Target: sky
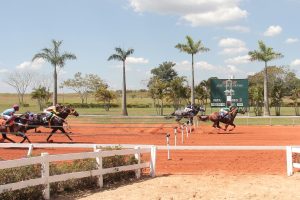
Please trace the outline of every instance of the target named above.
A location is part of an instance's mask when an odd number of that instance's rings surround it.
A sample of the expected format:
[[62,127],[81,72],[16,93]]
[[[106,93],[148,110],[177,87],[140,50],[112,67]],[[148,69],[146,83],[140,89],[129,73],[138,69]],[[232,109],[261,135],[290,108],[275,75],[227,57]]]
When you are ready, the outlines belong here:
[[185,38],[188,34],[196,41],[200,40],[210,51],[195,55],[195,84],[210,77],[227,78],[244,78],[263,69],[265,63],[249,61],[248,52],[258,49],[258,41],[263,40],[266,45],[283,54],[283,58],[272,61],[268,65],[287,66],[300,77],[300,31],[299,26],[300,10],[300,0],[176,0],[53,0],[49,1],[33,0],[0,0],[0,92],[8,92],[15,93],[15,89],[5,83],[8,74],[17,71],[22,72],[28,70],[40,75],[37,76],[51,81],[53,68],[50,64],[42,60],[32,61],[33,56],[44,48],[50,48],[52,40],[62,40],[61,52],[72,52],[77,56],[76,60],[67,61],[65,67],[59,71],[59,82],[72,78],[77,71],[83,74],[95,74],[102,78],[113,90],[121,89],[122,81],[122,63],[115,61],[107,61],[108,57],[113,54],[116,47],[120,47],[126,50],[130,48],[134,48],[134,53],[127,59],[126,66],[127,89],[145,89],[151,75],[150,71],[165,61],[170,61],[176,63],[175,68],[179,75],[184,76],[191,81],[191,55],[179,51],[174,46],[179,43],[187,43]]

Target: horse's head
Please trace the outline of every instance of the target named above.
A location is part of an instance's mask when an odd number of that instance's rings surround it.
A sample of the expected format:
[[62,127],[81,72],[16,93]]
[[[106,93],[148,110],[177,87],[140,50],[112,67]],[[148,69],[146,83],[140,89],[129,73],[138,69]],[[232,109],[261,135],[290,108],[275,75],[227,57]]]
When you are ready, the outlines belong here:
[[245,110],[243,108],[239,107],[231,106],[230,108],[230,112],[233,113],[238,113],[245,114]]
[[72,115],[78,117],[79,115],[79,113],[73,108],[69,106],[65,106],[67,107],[63,107],[61,113],[67,117],[68,115]]

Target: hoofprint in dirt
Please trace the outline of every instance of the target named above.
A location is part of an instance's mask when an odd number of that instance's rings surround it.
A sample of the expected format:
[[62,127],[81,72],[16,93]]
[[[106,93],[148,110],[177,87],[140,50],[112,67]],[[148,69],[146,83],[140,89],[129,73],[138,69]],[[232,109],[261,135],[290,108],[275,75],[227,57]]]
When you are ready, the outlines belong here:
[[[240,200],[255,199],[260,200],[264,199],[268,200],[270,199],[281,200],[300,199],[300,192],[298,186],[300,179],[299,174],[291,177],[276,175],[261,175],[249,174],[245,175],[211,174],[202,174],[200,175],[179,175],[161,176],[151,179],[138,181],[125,185],[110,189],[105,189],[101,191],[92,191],[76,197],[76,199],[85,200],[104,200],[108,199],[113,200],[138,200],[143,199],[148,200],[159,200],[172,199],[176,200],[195,199],[223,200],[224,199]],[[75,199],[71,195],[57,198],[61,200],[66,200]]]
[[[222,172],[229,173],[233,172],[244,173],[272,174],[285,175],[286,171],[285,151],[220,151],[173,151],[171,153],[171,160],[167,160],[167,155],[166,151],[158,151],[157,164],[157,174],[194,174],[214,172]],[[189,136],[187,139],[185,134],[184,145],[202,146],[213,145],[220,145],[234,146],[243,145],[262,146],[264,145],[269,146],[282,145],[280,146],[293,145],[300,146],[300,126],[238,126],[233,132],[227,133],[211,133],[213,129],[211,126],[201,124]],[[72,136],[74,143],[127,144],[139,144],[166,145],[166,133],[171,133],[170,144],[174,146],[174,136],[173,129],[170,125],[162,124],[136,124],[121,125],[115,124],[104,125],[102,124],[77,124],[72,126]],[[0,157],[3,159],[9,159],[23,157],[27,155],[27,149],[0,149]],[[38,155],[42,152],[49,152],[50,154],[61,153],[67,153],[83,151],[92,151],[92,149],[60,149],[34,149],[33,154]],[[43,134],[30,133],[29,131],[28,135],[33,142],[44,143],[48,133]],[[58,133],[53,136],[54,142],[69,143],[68,139],[63,135]],[[178,145],[182,145],[180,139],[181,135],[179,131],[177,137]],[[147,155],[143,155],[145,159]]]

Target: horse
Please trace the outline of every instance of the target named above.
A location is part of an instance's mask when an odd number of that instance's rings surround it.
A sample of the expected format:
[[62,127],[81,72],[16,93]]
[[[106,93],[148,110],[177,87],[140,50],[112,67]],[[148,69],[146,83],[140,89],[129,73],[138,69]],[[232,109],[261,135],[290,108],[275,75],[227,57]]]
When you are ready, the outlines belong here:
[[64,106],[58,115],[54,115],[48,120],[44,120],[48,118],[48,117],[46,113],[42,113],[34,114],[32,119],[30,121],[29,119],[27,130],[39,127],[40,126],[52,129],[51,133],[50,134],[47,139],[47,142],[49,142],[49,140],[56,131],[59,130],[64,134],[72,141],[72,139],[64,129],[63,127],[64,123],[67,123],[65,119],[70,115],[79,116],[79,114],[75,109],[68,106]]
[[225,124],[225,128],[222,130],[226,131],[229,125],[233,126],[233,128],[228,131],[230,131],[234,130],[236,126],[233,122],[238,112],[239,113],[243,114],[245,113],[244,109],[238,108],[240,107],[235,107],[233,106],[225,117],[221,118],[220,113],[218,112],[214,112],[209,115],[199,116],[198,115],[198,119],[202,121],[205,121],[209,120],[213,122],[213,127],[215,128],[222,129],[219,123],[221,122]]
[[198,108],[198,106],[194,106],[191,111],[187,112],[183,110],[177,110],[164,118],[168,119],[173,118],[175,117],[175,121],[179,124],[179,126],[183,125],[183,124],[179,122],[184,118],[188,119],[187,124],[190,123],[192,126],[193,124],[193,117],[197,115],[199,111],[204,112],[205,110],[205,109],[199,106]]
[[5,120],[2,121],[0,127],[0,131],[2,135],[2,139],[3,143],[5,140],[11,141],[9,142],[15,143],[15,141],[8,137],[7,138],[7,133],[11,133],[21,137],[24,139],[19,143],[23,143],[26,139],[30,144],[31,142],[27,136],[25,135],[26,131],[26,128],[28,119],[21,117],[14,116],[13,120],[12,118],[11,120],[7,127],[6,122]]

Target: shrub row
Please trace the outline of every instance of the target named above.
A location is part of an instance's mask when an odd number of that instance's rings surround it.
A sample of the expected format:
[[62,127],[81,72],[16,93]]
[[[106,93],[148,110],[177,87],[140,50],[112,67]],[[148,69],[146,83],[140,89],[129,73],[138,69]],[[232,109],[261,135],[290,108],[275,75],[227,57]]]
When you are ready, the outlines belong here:
[[[41,177],[41,164],[37,165],[33,165],[9,169],[0,170],[0,185],[9,183],[18,182],[24,180],[32,179]],[[93,189],[97,187],[97,177],[85,177],[87,178],[75,179],[61,182],[51,183],[50,188],[51,195],[56,195],[62,192],[71,192],[86,189]],[[55,163],[50,163],[50,175],[55,175],[74,172],[83,171],[87,171],[97,169],[97,167],[95,159],[85,159],[83,160],[74,160],[73,162]],[[44,185],[38,185],[40,186],[29,187],[24,189],[12,191],[5,192],[0,195],[0,200],[20,200],[29,199],[27,200],[43,199],[42,192]],[[112,157],[107,157],[103,159],[103,168],[108,168],[127,165],[136,164],[137,160],[132,156],[114,156]],[[128,171],[126,172],[120,172],[111,174],[107,174],[103,176],[105,187],[123,181],[132,179],[136,176],[134,171]]]

